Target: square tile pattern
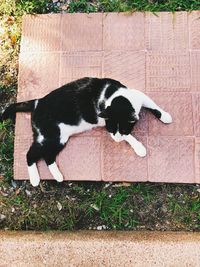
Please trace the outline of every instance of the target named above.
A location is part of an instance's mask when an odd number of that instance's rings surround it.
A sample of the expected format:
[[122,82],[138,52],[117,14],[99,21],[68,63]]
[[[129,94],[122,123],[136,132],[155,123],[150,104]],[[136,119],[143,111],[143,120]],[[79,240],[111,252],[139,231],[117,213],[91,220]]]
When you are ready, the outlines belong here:
[[[200,11],[168,13],[164,12],[155,14],[149,13],[117,13],[75,14],[53,14],[33,16],[27,14],[23,19],[21,49],[19,64],[19,84],[17,100],[22,101],[41,97],[62,85],[71,81],[85,76],[98,77],[109,77],[120,81],[129,87],[138,89],[146,93],[173,116],[173,123],[169,125],[163,124],[152,115],[145,111],[141,111],[141,120],[135,128],[133,133],[147,148],[147,157],[139,158],[126,142],[116,143],[112,140],[104,129],[96,129],[71,137],[65,148],[57,158],[57,163],[64,176],[65,180],[122,181],[134,182],[139,181],[189,183],[200,183],[200,19]],[[14,167],[14,179],[28,179],[26,160],[26,153],[32,141],[30,121],[30,114],[18,113],[16,123],[15,136]],[[47,167],[41,160],[38,164],[41,179],[52,179]]]

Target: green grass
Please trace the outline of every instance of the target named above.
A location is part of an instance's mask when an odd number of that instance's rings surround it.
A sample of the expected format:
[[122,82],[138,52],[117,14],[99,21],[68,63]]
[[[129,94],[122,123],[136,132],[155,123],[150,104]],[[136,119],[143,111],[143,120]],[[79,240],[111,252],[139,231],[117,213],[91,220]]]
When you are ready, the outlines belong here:
[[[108,229],[127,230],[141,229],[158,230],[200,230],[200,198],[195,186],[191,185],[162,185],[149,183],[143,184],[137,183],[127,187],[122,187],[116,188],[111,185],[105,189],[104,183],[75,183],[58,185],[54,182],[42,182],[43,190],[40,188],[35,189],[25,185],[8,193],[8,196],[0,196],[0,202],[2,204],[2,212],[8,215],[7,220],[0,223],[1,227],[17,230],[48,230],[52,229],[61,230],[95,229],[99,226],[104,226]],[[25,192],[29,189],[29,195]],[[14,209],[14,212],[10,212]]]
[[[9,122],[3,122],[5,123],[0,123],[0,143],[1,141],[0,150],[0,174],[4,174],[5,180],[4,178],[4,182],[7,182],[11,180],[13,176],[13,167],[12,169],[13,163],[13,152],[14,148],[13,146],[14,140],[13,131],[13,127],[11,123]],[[1,186],[1,181],[0,184]]]
[[[13,127],[11,122],[0,123],[0,214],[4,214],[6,218],[0,222],[0,228],[13,229],[48,230],[52,229],[61,230],[84,229],[93,229],[99,226],[105,225],[107,229],[123,229],[178,230],[200,230],[200,195],[195,185],[176,185],[145,183],[137,183],[127,187],[114,187],[110,185],[105,187],[105,183],[91,183],[83,182],[58,184],[54,182],[42,182],[40,187],[34,188],[27,182],[16,182],[16,186],[12,187],[13,167]],[[0,98],[1,104],[0,111],[9,101],[14,102],[17,85],[19,48],[21,35],[21,21],[22,15],[28,13],[35,14],[39,13],[59,12],[59,9],[54,6],[51,1],[43,0],[1,0],[0,5]],[[150,11],[155,12],[162,11],[193,10],[200,9],[200,2],[193,0],[160,0],[156,1],[152,0],[112,1],[105,0],[93,1],[78,0],[70,2],[67,12],[106,12],[135,11]]]
[[197,10],[200,9],[200,4],[199,0],[156,0],[158,1],[150,0],[132,0],[124,1],[112,0],[114,1],[109,0],[91,1],[79,0],[77,1],[71,1],[70,5],[69,6],[69,12],[98,12],[96,11],[105,12],[116,12],[139,11],[149,11],[153,12],[164,11],[171,11],[173,12],[183,10],[189,11],[193,10]]
[[[56,8],[46,4],[51,3],[51,1],[43,0],[39,1],[35,0],[1,0],[0,5],[0,102],[1,100],[0,112],[2,112],[3,106],[7,103],[15,100],[15,96],[17,87],[18,67],[18,57],[20,44],[21,34],[21,27],[22,15],[28,13],[47,13],[51,11],[56,11]],[[13,150],[13,138],[14,140],[13,126],[9,123],[0,123],[0,139],[1,143],[0,150],[0,175],[5,177],[6,181],[11,180],[12,176]]]
[[130,197],[129,193],[125,188],[121,188],[114,193],[116,194],[110,194],[107,190],[103,190],[99,192],[94,191],[93,193],[90,197],[90,203],[91,203],[87,210],[87,217],[92,220],[93,217],[98,217],[99,222],[101,222],[100,225],[105,225],[109,228],[113,229],[117,229],[132,228],[137,225],[137,221],[131,213],[132,207],[133,204],[131,202],[131,208],[130,206],[127,202]]
[[192,195],[194,196],[189,195],[185,192],[178,197],[178,199],[173,197],[172,197],[168,199],[168,206],[172,216],[174,217],[174,223],[177,225],[187,225],[189,226],[193,224],[196,229],[200,230],[200,197],[197,195]]
[[52,1],[48,0],[39,0],[41,1],[35,0],[1,0],[0,7],[0,16],[12,16],[19,17],[23,15],[24,14],[41,14],[46,13],[53,12],[57,11],[57,7],[56,9],[52,4]]

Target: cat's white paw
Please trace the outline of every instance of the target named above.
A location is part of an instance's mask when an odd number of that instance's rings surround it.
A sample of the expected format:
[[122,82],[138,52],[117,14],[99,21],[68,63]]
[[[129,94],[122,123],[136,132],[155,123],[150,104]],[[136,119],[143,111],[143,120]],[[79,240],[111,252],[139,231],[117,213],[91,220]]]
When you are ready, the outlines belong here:
[[38,186],[40,182],[40,178],[36,177],[30,177],[30,182],[32,186],[37,187]]
[[172,123],[172,118],[170,114],[166,112],[163,112],[160,119],[162,122],[167,124]]
[[31,185],[35,187],[39,185],[40,181],[40,177],[38,171],[36,163],[35,163],[30,166],[28,166],[28,171],[30,179],[30,181]]
[[58,168],[57,164],[56,163],[55,161],[54,164],[53,162],[50,166],[49,164],[48,167],[52,175],[57,182],[62,182],[64,179],[62,174]]
[[62,174],[59,175],[55,177],[54,177],[57,182],[63,182],[64,179]]
[[134,145],[134,149],[136,154],[141,157],[145,157],[147,153],[146,149],[143,145],[142,143],[138,142],[138,144]]

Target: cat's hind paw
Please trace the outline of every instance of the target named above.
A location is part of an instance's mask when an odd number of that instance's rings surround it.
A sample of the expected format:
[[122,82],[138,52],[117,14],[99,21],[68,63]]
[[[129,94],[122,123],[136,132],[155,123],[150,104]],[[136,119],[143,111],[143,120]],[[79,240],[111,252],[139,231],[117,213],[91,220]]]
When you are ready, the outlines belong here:
[[48,167],[54,179],[58,182],[62,182],[64,179],[62,174],[58,168],[57,164],[56,163],[55,161],[54,164],[53,162],[50,166],[49,164]]
[[160,119],[163,123],[167,124],[172,123],[173,120],[172,119],[171,115],[169,113],[165,112],[163,112]]
[[30,180],[30,182],[33,187],[37,187],[39,185],[40,181],[41,180],[37,177],[33,177],[35,178],[31,177]]
[[28,171],[30,179],[30,181],[31,185],[35,187],[39,185],[40,181],[40,178],[36,164],[35,163],[30,166],[28,166]]
[[61,174],[58,176],[54,177],[57,182],[63,182],[64,179],[62,174]]

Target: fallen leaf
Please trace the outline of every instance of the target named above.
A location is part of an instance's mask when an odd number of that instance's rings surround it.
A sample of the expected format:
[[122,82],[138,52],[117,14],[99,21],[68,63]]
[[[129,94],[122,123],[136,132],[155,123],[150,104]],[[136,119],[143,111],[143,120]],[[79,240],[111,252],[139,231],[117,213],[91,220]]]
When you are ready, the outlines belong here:
[[9,16],[7,20],[7,23],[10,25],[14,23],[15,18],[13,16]]
[[123,183],[118,183],[113,185],[112,187],[127,187],[131,186],[131,183],[125,182],[121,182]]
[[10,37],[11,40],[11,44],[14,45],[16,44],[17,38],[15,34],[12,34]]
[[27,195],[27,196],[31,196],[31,192],[30,191],[26,189],[25,191]]
[[12,187],[15,188],[17,187],[17,185],[15,181],[13,180],[11,180]]
[[5,130],[0,130],[0,141],[1,141],[5,138],[6,132]]
[[62,210],[62,206],[60,202],[57,201],[57,207],[60,212]]
[[4,214],[0,214],[0,221],[4,220],[6,217]]
[[9,194],[1,191],[1,195],[5,197],[9,196],[7,195]]
[[89,206],[98,211],[99,211],[99,207],[95,204],[92,204]]
[[16,196],[17,195],[20,193],[21,189],[22,188],[18,188],[15,192]]
[[2,206],[6,207],[6,204],[2,202],[0,202],[0,206]]

